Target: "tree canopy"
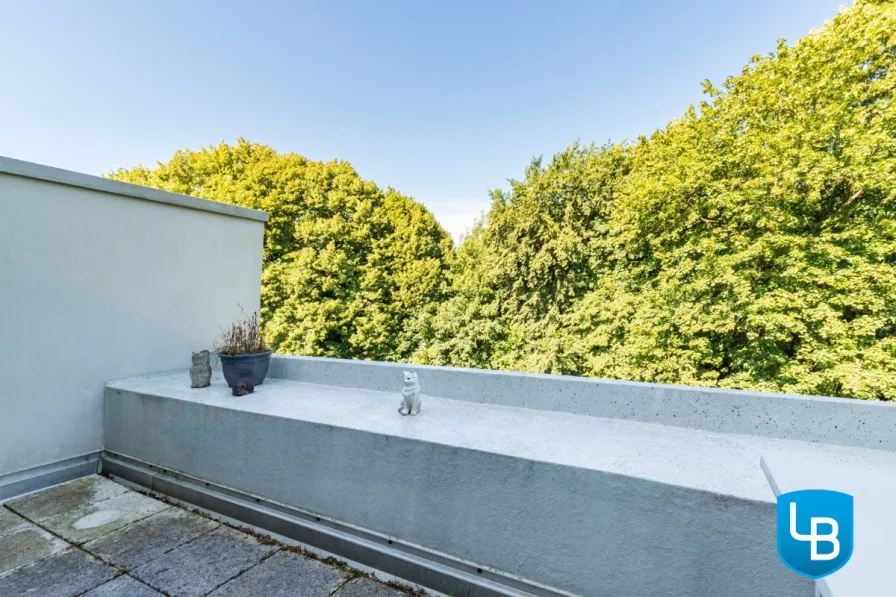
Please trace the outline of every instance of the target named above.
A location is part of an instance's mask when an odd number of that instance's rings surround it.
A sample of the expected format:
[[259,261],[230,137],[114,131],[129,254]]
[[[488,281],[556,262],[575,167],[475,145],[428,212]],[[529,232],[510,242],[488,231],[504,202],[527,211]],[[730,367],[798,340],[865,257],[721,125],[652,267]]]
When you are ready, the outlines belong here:
[[493,191],[491,209],[460,248],[452,272],[452,296],[420,326],[423,339],[414,357],[422,362],[891,400],[896,399],[896,79],[896,13],[893,1],[863,0],[791,47],[782,41],[773,55],[753,57],[740,75],[727,79],[720,90],[705,82],[706,100],[660,131],[631,143],[601,147],[573,145],[545,165],[535,159],[521,181],[512,181],[508,192]]
[[110,174],[115,179],[267,211],[271,215],[265,231],[262,288],[262,315],[269,344],[278,352],[352,358],[399,360],[410,356],[406,323],[428,304],[440,302],[445,289],[445,275],[452,248],[449,236],[422,205],[391,189],[383,190],[370,181],[363,180],[347,162],[317,162],[293,153],[279,154],[270,147],[240,140],[234,145],[224,143],[197,151],[178,150],[170,161],[151,169],[139,167]]
[[896,400],[896,4],[893,0],[857,0],[856,4],[791,46],[782,41],[771,55],[753,57],[743,71],[718,87],[704,82],[706,99],[660,130],[631,142],[599,146],[575,143],[546,162],[533,159],[523,179],[491,193],[491,207],[456,250],[432,216],[413,200],[364,180],[345,162],[321,163],[245,141],[196,151],[179,151],[168,164],[115,172],[113,178],[262,209],[272,214],[266,231],[262,304],[271,342],[279,352],[416,362],[888,400]]

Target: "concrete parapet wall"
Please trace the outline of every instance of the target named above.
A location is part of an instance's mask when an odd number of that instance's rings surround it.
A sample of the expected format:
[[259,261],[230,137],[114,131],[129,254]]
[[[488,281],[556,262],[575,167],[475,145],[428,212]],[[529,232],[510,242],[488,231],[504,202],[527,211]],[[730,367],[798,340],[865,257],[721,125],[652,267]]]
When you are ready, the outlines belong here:
[[270,373],[274,376],[308,382],[397,392],[400,387],[401,370],[411,368],[417,371],[423,393],[453,399],[662,424],[715,432],[741,434],[884,450],[896,451],[896,404],[849,399],[756,392],[563,376],[389,363],[275,355]]
[[[507,429],[507,425],[534,415],[507,407],[473,405],[426,397],[420,418],[398,416],[396,393],[350,390],[271,378],[246,399],[230,397],[223,386],[191,391],[184,375],[155,381],[151,378],[109,383],[106,392],[106,439],[108,451],[292,507],[529,582],[582,596],[742,597],[811,597],[812,583],[793,574],[778,559],[775,544],[775,508],[771,491],[760,500],[657,481],[650,477],[559,463],[550,457],[550,444],[569,451],[569,440],[560,433],[539,439],[545,458],[530,455],[526,428]],[[455,426],[460,415],[477,413],[481,417],[474,437]],[[539,419],[556,417],[558,430],[573,424],[573,414],[548,412],[537,415]],[[480,430],[489,426],[506,441],[491,444]],[[582,451],[601,448],[599,443],[577,446]],[[751,466],[760,477],[758,453]],[[458,441],[452,441],[449,426],[457,429]],[[632,453],[634,463],[650,455]],[[678,430],[677,435],[703,432]],[[445,440],[432,440],[437,431]]]

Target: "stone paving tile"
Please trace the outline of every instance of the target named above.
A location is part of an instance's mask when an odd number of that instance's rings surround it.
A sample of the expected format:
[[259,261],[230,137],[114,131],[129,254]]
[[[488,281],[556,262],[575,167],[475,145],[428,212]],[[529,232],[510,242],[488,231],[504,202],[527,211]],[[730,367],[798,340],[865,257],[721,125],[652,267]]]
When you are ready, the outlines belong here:
[[104,565],[80,550],[71,549],[39,561],[31,565],[20,568],[0,578],[0,596],[66,597],[74,597],[111,579],[118,573],[115,569]]
[[29,525],[28,521],[0,505],[0,537],[12,532],[16,531]]
[[72,543],[79,544],[92,540],[124,527],[131,523],[171,507],[166,504],[132,491],[94,504],[83,509],[73,511],[42,521],[41,525]]
[[128,492],[127,488],[97,475],[91,475],[17,498],[5,502],[6,506],[15,512],[35,522],[39,522],[46,519],[76,510],[82,509],[96,503]]
[[280,551],[214,591],[209,597],[293,597],[299,595],[303,597],[326,597],[348,579],[348,575],[321,562],[286,551]]
[[261,545],[254,537],[227,527],[223,527],[185,544],[150,562],[131,571],[131,575],[157,589],[174,597],[194,597],[203,596],[242,572],[253,566],[278,549],[275,545]]
[[[404,593],[368,579],[352,579],[346,572],[273,545],[262,545],[252,536],[140,494],[98,476],[90,476],[0,504],[0,597],[19,595],[46,597],[202,597],[294,597],[402,597]],[[39,527],[45,527],[112,564],[131,570],[126,575]],[[25,519],[40,521],[37,527]]]
[[83,545],[83,548],[107,562],[134,569],[199,536],[215,530],[221,524],[178,508],[169,508]]
[[339,591],[332,597],[407,597],[407,593],[393,588],[366,578],[353,579],[348,583]]
[[102,585],[84,594],[83,597],[165,597],[160,593],[144,584],[127,575],[123,575]]
[[69,544],[33,525],[27,524],[13,532],[0,536],[0,576],[6,574],[15,569],[61,552],[68,548]]

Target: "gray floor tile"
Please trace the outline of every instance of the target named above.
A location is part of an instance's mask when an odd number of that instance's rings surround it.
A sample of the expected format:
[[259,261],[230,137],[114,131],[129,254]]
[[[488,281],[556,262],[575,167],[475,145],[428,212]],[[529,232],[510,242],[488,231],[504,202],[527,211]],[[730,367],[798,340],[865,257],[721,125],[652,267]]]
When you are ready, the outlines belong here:
[[[0,596],[25,595],[39,597],[199,597],[211,594],[215,597],[327,597],[335,592],[340,597],[403,597],[404,593],[367,579],[355,579],[347,582],[348,573],[273,545],[263,545],[250,535],[129,490],[101,477],[91,476],[6,502],[14,512],[0,505]],[[105,561],[130,571],[126,575],[24,519],[28,517]]]
[[33,525],[27,524],[16,531],[0,536],[0,575],[4,575],[15,569],[29,564],[63,551],[69,547],[67,543]]
[[162,594],[142,583],[126,575],[123,575],[96,588],[84,594],[84,597],[164,597]]
[[135,492],[128,492],[94,504],[83,509],[73,511],[45,520],[40,524],[72,543],[80,544],[97,538],[170,507],[166,504]]
[[407,593],[387,586],[378,582],[365,578],[359,578],[348,583],[333,597],[407,597]]
[[130,568],[136,568],[193,539],[216,529],[221,524],[178,508],[170,508],[82,545],[84,549],[96,555],[105,561]]
[[347,579],[347,575],[321,562],[289,552],[281,551],[252,568],[212,593],[210,597],[297,597],[326,597]]
[[0,595],[13,597],[23,595],[38,597],[72,597],[112,579],[118,572],[114,569],[104,565],[79,550],[71,549],[16,570],[0,578]]
[[28,525],[28,521],[0,505],[0,537],[12,532],[16,531]]
[[226,527],[222,527],[209,534],[200,537],[150,562],[131,571],[132,575],[152,586],[175,597],[194,597],[205,595],[220,585],[259,562],[262,558],[276,550],[276,546],[260,544],[251,536]]
[[80,510],[98,502],[120,495],[128,491],[127,488],[97,475],[93,475],[51,487],[41,491],[7,501],[5,505],[14,511],[36,522],[76,510]]

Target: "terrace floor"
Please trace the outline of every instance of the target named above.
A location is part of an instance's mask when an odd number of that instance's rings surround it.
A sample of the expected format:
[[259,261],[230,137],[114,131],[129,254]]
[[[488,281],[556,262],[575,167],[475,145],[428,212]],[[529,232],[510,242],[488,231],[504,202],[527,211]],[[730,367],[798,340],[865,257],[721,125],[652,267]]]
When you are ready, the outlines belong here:
[[236,528],[144,495],[96,474],[6,501],[0,507],[0,596],[32,595],[42,597],[196,597],[208,595],[212,597],[404,597],[405,593],[342,566],[329,564],[303,554],[301,550]]

